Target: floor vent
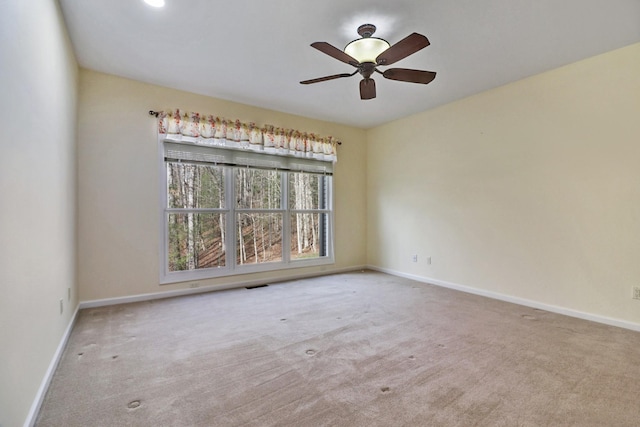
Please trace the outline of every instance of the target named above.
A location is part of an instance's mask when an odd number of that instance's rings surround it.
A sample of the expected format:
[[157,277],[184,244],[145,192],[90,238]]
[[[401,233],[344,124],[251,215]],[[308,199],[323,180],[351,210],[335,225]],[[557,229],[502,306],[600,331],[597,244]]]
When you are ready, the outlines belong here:
[[264,285],[260,285],[245,287],[245,289],[250,289],[248,290],[259,288],[267,287],[270,285],[266,284],[262,284]]

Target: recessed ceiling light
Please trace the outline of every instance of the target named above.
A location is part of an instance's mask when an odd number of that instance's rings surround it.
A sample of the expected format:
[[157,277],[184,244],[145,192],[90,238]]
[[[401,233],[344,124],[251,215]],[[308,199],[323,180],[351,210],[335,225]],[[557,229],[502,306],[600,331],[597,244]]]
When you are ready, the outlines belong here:
[[159,7],[163,7],[165,4],[165,0],[144,0],[148,5],[159,8]]

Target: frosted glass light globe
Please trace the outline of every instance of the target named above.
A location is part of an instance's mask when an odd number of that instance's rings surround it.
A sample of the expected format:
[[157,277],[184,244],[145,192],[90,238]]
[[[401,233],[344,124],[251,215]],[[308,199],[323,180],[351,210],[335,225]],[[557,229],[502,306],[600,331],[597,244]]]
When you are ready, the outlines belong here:
[[375,63],[378,56],[379,55],[390,47],[390,44],[386,41],[382,39],[374,37],[364,37],[366,38],[357,39],[351,42],[345,47],[344,51],[349,55],[361,63],[368,62]]

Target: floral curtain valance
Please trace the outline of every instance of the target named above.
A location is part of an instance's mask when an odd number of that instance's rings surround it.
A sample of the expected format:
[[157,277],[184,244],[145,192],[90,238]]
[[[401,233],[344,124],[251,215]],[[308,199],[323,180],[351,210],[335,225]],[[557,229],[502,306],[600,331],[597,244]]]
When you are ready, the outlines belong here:
[[164,111],[158,113],[158,131],[167,141],[182,142],[240,150],[247,150],[282,156],[292,156],[333,162],[337,162],[337,145],[341,143],[331,136],[324,137],[311,133],[265,125],[259,128],[255,123],[244,123],[239,120],[232,121],[227,119],[191,112],[183,112],[177,110],[168,112]]

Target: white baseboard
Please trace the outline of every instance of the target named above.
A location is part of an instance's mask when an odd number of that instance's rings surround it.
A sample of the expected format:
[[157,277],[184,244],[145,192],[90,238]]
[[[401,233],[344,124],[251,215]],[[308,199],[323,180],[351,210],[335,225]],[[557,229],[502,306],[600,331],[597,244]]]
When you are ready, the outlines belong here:
[[307,273],[273,278],[257,279],[249,281],[240,281],[222,285],[215,285],[184,289],[152,293],[141,294],[130,296],[84,301],[80,302],[79,309],[100,307],[121,304],[146,301],[208,292],[262,285],[282,281],[287,281],[348,272],[365,269],[365,265],[361,265],[338,269],[327,270],[313,273]]
[[623,328],[640,332],[640,324],[622,320],[580,311],[558,306],[551,305],[527,299],[500,293],[458,284],[437,279],[410,274],[390,269],[369,265],[366,268],[373,270],[421,282],[477,295],[534,308],[604,324]]
[[24,423],[24,427],[32,427],[35,423],[40,409],[47,391],[65,348],[72,331],[75,324],[80,307],[79,304],[76,308],[56,350],[38,390],[27,417]]

